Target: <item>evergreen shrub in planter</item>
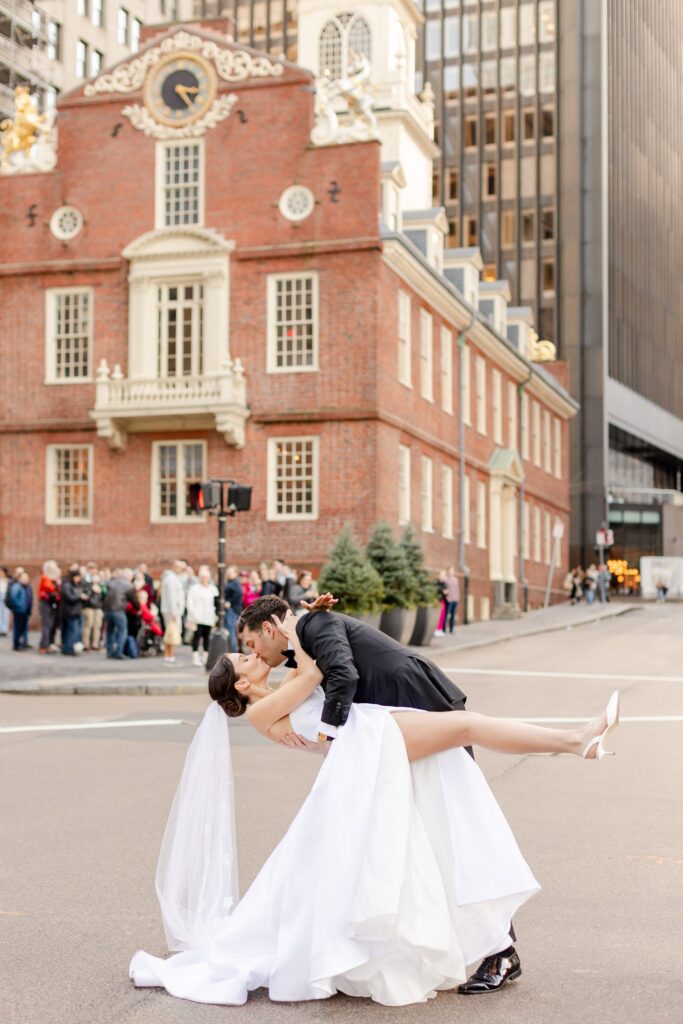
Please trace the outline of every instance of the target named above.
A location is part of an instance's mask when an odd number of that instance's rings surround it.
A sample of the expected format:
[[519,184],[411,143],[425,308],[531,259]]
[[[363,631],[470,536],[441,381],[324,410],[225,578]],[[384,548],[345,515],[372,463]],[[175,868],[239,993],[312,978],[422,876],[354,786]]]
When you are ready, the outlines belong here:
[[383,611],[380,623],[380,630],[401,643],[405,643],[410,639],[414,626],[416,603],[416,587],[414,577],[410,570],[404,552],[394,539],[391,526],[387,523],[378,523],[374,529],[368,543],[366,551],[369,560],[381,577],[384,588]]
[[417,610],[412,634],[407,642],[415,646],[429,646],[440,618],[441,607],[436,583],[425,569],[423,551],[412,526],[408,524],[404,530],[399,545],[402,549],[407,563],[415,579]]
[[338,610],[378,627],[383,595],[382,581],[376,569],[372,566],[354,537],[351,527],[347,524],[341,532],[330,553],[329,560],[322,569],[319,580],[319,589],[321,593],[329,591],[339,600]]

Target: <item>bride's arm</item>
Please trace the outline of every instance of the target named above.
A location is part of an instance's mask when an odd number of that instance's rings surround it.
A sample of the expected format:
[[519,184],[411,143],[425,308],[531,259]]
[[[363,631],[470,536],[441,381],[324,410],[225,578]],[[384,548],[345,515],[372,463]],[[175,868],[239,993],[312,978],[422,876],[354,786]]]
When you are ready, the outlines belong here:
[[282,622],[273,617],[278,628],[286,636],[292,647],[297,660],[298,667],[295,676],[286,678],[286,683],[281,684],[277,691],[249,706],[247,713],[250,723],[262,733],[279,742],[282,737],[273,735],[271,731],[275,725],[301,705],[320,683],[323,677],[315,662],[303,651],[296,633],[296,619],[289,611]]

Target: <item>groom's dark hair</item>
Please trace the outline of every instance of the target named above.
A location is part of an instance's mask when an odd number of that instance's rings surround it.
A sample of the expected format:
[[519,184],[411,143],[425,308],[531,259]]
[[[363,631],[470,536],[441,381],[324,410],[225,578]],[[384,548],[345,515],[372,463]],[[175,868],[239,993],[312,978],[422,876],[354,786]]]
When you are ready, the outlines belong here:
[[288,603],[276,595],[268,595],[258,598],[242,611],[237,623],[237,630],[239,634],[246,628],[254,632],[261,632],[263,623],[271,620],[274,614],[281,620],[289,609]]

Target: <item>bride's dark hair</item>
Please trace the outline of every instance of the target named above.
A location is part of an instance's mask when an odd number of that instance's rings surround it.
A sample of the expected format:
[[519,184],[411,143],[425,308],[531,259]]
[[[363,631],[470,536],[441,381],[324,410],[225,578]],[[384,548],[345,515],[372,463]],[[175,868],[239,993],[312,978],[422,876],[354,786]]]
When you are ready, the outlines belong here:
[[235,685],[239,677],[233,663],[226,654],[217,660],[210,673],[208,681],[209,696],[221,706],[228,717],[239,717],[245,713],[249,703],[247,697],[239,692]]

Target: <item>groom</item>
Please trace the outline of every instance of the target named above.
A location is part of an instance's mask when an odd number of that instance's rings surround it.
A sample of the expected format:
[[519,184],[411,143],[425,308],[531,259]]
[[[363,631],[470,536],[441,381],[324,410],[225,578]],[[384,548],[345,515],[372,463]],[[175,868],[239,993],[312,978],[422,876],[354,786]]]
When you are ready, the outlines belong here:
[[[346,721],[353,702],[436,711],[464,710],[466,697],[437,666],[372,627],[343,614],[325,611],[313,611],[298,620],[296,629],[302,648],[316,663],[323,675],[322,687],[326,695],[319,727],[319,741],[331,742]],[[274,595],[257,599],[242,612],[236,626],[242,642],[273,668],[285,662],[288,667],[297,667],[292,653],[287,647],[288,641],[273,622],[273,616],[282,619],[289,609],[286,602]],[[521,974],[520,960],[512,945],[485,958],[479,968],[458,990],[464,994],[480,994],[495,991]]]

